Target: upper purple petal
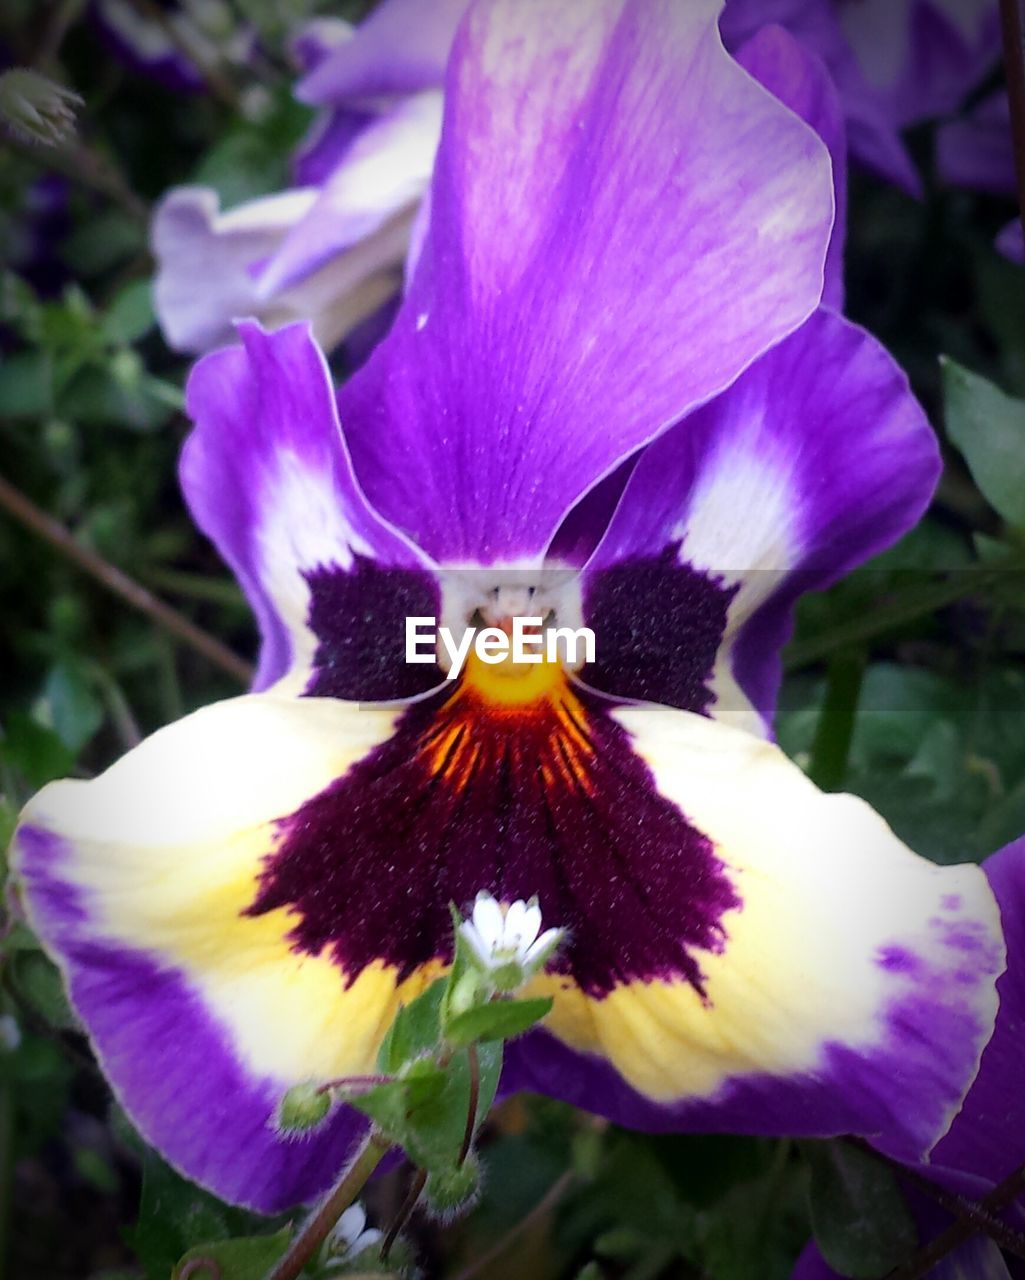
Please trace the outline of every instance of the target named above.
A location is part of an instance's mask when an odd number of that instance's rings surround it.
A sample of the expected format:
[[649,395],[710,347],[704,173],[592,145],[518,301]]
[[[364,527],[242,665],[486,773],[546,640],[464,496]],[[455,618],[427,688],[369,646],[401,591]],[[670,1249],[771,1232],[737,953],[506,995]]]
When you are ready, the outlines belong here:
[[799,325],[819,299],[833,210],[828,154],[813,132],[742,71],[720,46],[713,0],[683,6],[672,0],[496,1],[475,6],[457,38],[446,93],[446,118],[434,178],[431,221],[418,269],[392,332],[365,368],[340,393],[340,412],[358,474],[375,506],[438,560],[486,563],[538,556],[569,506],[617,462],[695,406],[722,390],[759,354]]
[[297,87],[297,97],[313,105],[339,105],[358,99],[393,96],[441,86],[451,43],[469,0],[383,0],[356,30],[351,40],[343,43],[321,60]]
[[829,150],[833,173],[835,217],[826,264],[822,304],[842,311],[844,297],[843,274],[847,204],[847,139],[842,108],[837,90],[822,59],[812,50],[804,47],[780,25],[769,25],[736,51],[737,61],[766,88],[815,130]]

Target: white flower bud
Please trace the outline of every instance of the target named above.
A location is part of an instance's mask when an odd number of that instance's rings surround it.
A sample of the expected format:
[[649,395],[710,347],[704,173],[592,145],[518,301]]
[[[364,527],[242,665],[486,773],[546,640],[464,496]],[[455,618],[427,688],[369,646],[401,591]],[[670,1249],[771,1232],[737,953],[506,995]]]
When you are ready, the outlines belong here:
[[0,74],[0,117],[14,135],[25,141],[45,146],[57,146],[69,140],[74,135],[76,110],[84,104],[80,96],[37,72],[24,68],[15,68]]

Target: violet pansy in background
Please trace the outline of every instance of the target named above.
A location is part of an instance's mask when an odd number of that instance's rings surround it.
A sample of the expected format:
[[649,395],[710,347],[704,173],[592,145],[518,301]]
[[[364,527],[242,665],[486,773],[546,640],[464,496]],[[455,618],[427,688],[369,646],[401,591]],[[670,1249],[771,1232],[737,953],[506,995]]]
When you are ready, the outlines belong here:
[[[387,96],[338,93],[325,99],[325,109],[294,161],[295,187],[221,212],[217,193],[205,187],[176,187],[164,196],[154,215],[150,239],[156,260],[155,306],[167,342],[177,350],[199,354],[231,339],[233,319],[251,313],[272,324],[309,318],[319,341],[330,350],[400,290],[417,212],[430,180],[441,121],[441,91],[438,87]],[[294,53],[306,67],[316,67],[341,47],[363,47],[368,35],[339,20],[322,19],[309,24],[295,37]]]
[[920,178],[900,136],[905,127],[951,114],[998,63],[1000,52],[999,18],[995,0],[728,0],[721,25],[727,44],[742,40],[767,21],[781,24],[824,61],[835,83],[844,106],[851,157],[864,167],[913,194],[920,192]]
[[[996,93],[986,97],[961,119],[948,122],[939,131],[937,139],[937,167],[941,178],[950,185],[1011,198],[1015,197],[1017,189],[1009,100],[1005,93]],[[1025,262],[1025,247],[1021,219],[1016,217],[999,235],[996,246],[1005,256],[1020,263]]]
[[[987,859],[983,866],[1000,907],[1007,947],[1007,970],[997,983],[1000,1005],[995,1031],[983,1054],[978,1075],[947,1135],[934,1148],[925,1174],[941,1188],[977,1202],[1025,1164],[1025,1095],[1021,1087],[1021,1043],[1025,1022],[1025,882],[1022,859],[1025,854],[1025,838]],[[994,1242],[976,1235],[928,1273],[935,1280],[999,1280],[1012,1275]],[[924,1245],[952,1222],[952,1218],[917,1188],[904,1188]],[[794,1270],[792,1280],[833,1280],[839,1274],[827,1265],[815,1243],[809,1243]],[[1000,1215],[1020,1231],[1025,1223],[1025,1199],[1021,1198]]]
[[[950,1131],[993,1029],[1005,949],[993,890],[977,866],[934,866],[913,854],[862,800],[821,793],[768,738],[793,601],[890,544],[923,514],[940,469],[935,441],[902,373],[874,339],[821,304],[838,290],[834,200],[837,105],[820,65],[779,28],[762,32],[732,59],[721,45],[715,0],[479,0],[461,21],[446,74],[444,121],[419,257],[395,324],[364,367],[337,393],[308,325],[240,327],[241,343],[204,358],[191,376],[182,481],[194,517],[238,575],[260,621],[263,643],[255,692],[208,707],[158,732],[96,779],[51,784],[24,809],[14,861],[30,921],[57,961],[104,1070],[138,1130],[183,1172],[229,1199],[269,1211],[313,1197],[333,1180],[364,1128],[344,1107],[299,1143],[278,1135],[272,1120],[287,1089],[368,1071],[395,1012],[444,970],[451,958],[449,902],[467,907],[482,889],[503,904],[538,896],[546,925],[568,930],[566,943],[527,990],[555,998],[545,1026],[510,1046],[506,1088],[534,1088],[640,1128],[869,1136],[892,1157],[919,1161]],[[493,668],[471,659],[459,679],[402,661],[404,618],[429,614],[456,628],[524,613],[596,631],[596,662]],[[614,476],[619,502],[594,501]]]

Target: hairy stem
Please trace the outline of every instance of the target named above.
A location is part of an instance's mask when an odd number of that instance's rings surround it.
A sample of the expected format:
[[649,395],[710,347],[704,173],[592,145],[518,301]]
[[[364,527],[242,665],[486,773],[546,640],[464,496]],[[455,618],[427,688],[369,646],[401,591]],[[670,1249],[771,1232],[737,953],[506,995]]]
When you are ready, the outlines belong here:
[[376,1167],[389,1149],[390,1144],[378,1134],[372,1132],[355,1159],[317,1209],[307,1220],[292,1242],[287,1252],[270,1273],[266,1280],[295,1280],[326,1238],[341,1215],[357,1198]]

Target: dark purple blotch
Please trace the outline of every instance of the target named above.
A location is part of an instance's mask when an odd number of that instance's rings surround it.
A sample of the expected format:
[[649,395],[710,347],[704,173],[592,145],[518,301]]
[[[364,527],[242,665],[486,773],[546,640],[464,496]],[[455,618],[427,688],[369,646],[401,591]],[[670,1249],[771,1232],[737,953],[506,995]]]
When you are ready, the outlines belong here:
[[291,938],[297,948],[316,955],[327,948],[351,979],[375,960],[395,966],[403,977],[432,960],[449,960],[451,953],[450,901],[465,908],[482,888],[507,901],[538,895],[546,925],[568,927],[571,936],[554,964],[594,997],[632,980],[684,979],[702,991],[701,951],[721,951],[726,935],[722,917],[740,902],[711,842],[657,791],[652,775],[595,695],[584,692],[516,714],[476,711],[470,693],[443,691],[407,709],[393,737],[280,825],[278,848],[268,859],[251,915],[289,906],[299,913]]
[[320,567],[305,574],[310,590],[308,625],[317,637],[313,674],[304,692],[308,695],[350,700],[383,701],[413,697],[436,687],[443,678],[435,665],[408,664],[405,660],[405,628],[407,616],[439,616],[439,594],[436,581],[425,571],[384,566],[357,553],[349,571],[335,566]]
[[587,574],[583,605],[585,622],[595,631],[595,662],[587,667],[582,675],[591,685],[615,696],[659,703],[707,715],[714,696],[710,686],[716,657],[725,632],[729,605],[739,586],[725,587],[714,577],[679,560],[679,541],[655,555],[631,558]]

